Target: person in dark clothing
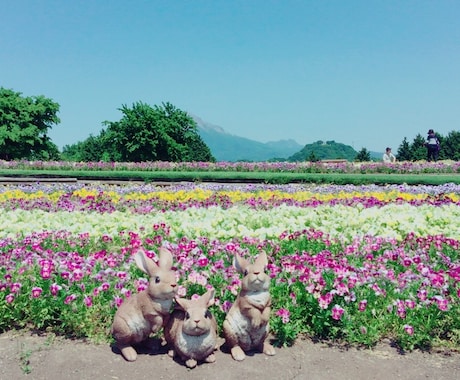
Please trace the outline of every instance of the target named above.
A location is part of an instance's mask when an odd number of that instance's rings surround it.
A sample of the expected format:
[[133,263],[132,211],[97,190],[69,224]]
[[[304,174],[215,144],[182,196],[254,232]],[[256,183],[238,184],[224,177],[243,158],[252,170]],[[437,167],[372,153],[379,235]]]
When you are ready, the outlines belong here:
[[439,155],[440,145],[439,141],[436,135],[433,130],[434,129],[429,129],[427,139],[425,145],[427,149],[427,161],[437,161]]

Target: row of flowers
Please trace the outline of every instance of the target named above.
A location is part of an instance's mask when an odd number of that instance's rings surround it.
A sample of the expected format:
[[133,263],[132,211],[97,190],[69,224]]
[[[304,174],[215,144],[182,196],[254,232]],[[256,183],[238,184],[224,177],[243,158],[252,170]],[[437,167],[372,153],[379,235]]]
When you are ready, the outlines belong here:
[[403,161],[389,164],[381,162],[366,162],[362,163],[325,161],[313,162],[218,162],[170,162],[160,161],[138,162],[79,162],[57,161],[28,161],[24,160],[10,161],[0,160],[0,169],[51,170],[61,170],[128,171],[200,171],[247,172],[291,172],[300,173],[304,172],[315,173],[333,173],[408,173],[412,174],[423,173],[460,173],[460,162],[450,161],[428,162],[424,161],[414,162]]
[[[210,285],[216,289],[216,304],[213,310],[220,324],[240,287],[240,280],[232,266],[233,255],[254,256],[264,249],[269,257],[268,271],[272,279],[273,313],[271,323],[273,332],[279,344],[289,344],[300,334],[361,344],[372,345],[384,337],[392,338],[403,348],[426,347],[441,343],[460,348],[460,279],[458,186],[446,184],[442,187],[389,186],[385,187],[325,186],[319,187],[287,186],[185,185],[163,188],[147,185],[138,186],[68,185],[45,186],[39,184],[29,187],[4,187],[0,192],[0,330],[25,326],[96,339],[107,339],[110,324],[117,306],[133,293],[145,289],[148,280],[132,263],[131,256],[141,248],[155,260],[159,246],[165,245],[173,252],[180,287],[179,295],[201,294]],[[208,204],[208,200],[221,198],[227,201]],[[77,206],[93,202],[91,209]],[[47,206],[32,208],[28,202]],[[99,201],[114,207],[96,206]]]

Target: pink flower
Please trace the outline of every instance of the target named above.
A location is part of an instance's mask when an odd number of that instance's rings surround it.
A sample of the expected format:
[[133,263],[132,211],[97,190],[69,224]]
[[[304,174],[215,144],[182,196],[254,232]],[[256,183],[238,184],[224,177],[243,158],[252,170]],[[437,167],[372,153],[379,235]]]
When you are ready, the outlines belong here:
[[439,310],[443,311],[447,311],[448,309],[448,300],[440,296],[435,296],[434,298],[436,302],[439,309]]
[[114,299],[115,305],[118,307],[120,307],[123,302],[123,299],[121,297],[117,296],[115,296]]
[[77,298],[75,294],[70,294],[72,295],[68,295],[65,299],[64,302],[65,304],[69,304],[71,303]]
[[412,336],[414,334],[414,330],[413,326],[409,325],[405,324],[407,325],[404,325],[404,329],[408,335]]
[[15,294],[11,293],[7,295],[5,299],[7,303],[12,303],[14,300],[14,295]]
[[209,261],[208,258],[202,255],[198,258],[197,263],[199,267],[205,267],[207,266]]
[[42,288],[38,287],[33,287],[32,290],[32,297],[35,298],[39,298],[42,293]]
[[276,316],[277,316],[281,317],[282,321],[284,324],[289,322],[290,318],[290,314],[289,310],[282,308],[276,312]]
[[427,290],[425,289],[420,289],[417,291],[417,295],[418,297],[421,301],[425,301],[427,298]]
[[22,286],[22,284],[20,283],[14,282],[16,283],[11,284],[10,289],[10,290],[12,293],[16,293],[19,292],[19,291]]
[[336,305],[333,306],[332,311],[332,318],[336,320],[340,320],[342,316],[344,313],[344,309],[340,306],[336,304]]
[[435,287],[442,287],[444,284],[444,277],[440,274],[432,274],[430,279],[431,281],[431,285]]
[[330,292],[323,295],[321,295],[318,300],[320,308],[325,309],[327,309],[333,298],[333,296]]
[[55,283],[51,284],[53,285],[50,285],[50,291],[53,296],[56,296],[60,289],[61,291],[62,287],[59,285]]
[[365,299],[360,301],[358,306],[358,310],[361,312],[365,311],[365,310],[367,306],[367,299],[366,301]]
[[44,279],[49,279],[51,276],[51,271],[48,269],[46,269],[42,268],[40,272],[41,277]]
[[84,302],[87,307],[91,307],[93,303],[92,298],[93,297],[89,296],[85,295],[84,298]]
[[224,301],[221,308],[223,312],[227,313],[230,309],[232,305],[233,304],[229,301]]

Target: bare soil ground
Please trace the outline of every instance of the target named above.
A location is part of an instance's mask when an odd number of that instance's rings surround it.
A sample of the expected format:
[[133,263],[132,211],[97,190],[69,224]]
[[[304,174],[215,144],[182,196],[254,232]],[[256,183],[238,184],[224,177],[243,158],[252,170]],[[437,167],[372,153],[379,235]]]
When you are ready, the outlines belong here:
[[108,345],[99,345],[49,336],[39,336],[29,333],[8,332],[0,335],[0,380],[15,379],[53,380],[70,379],[129,379],[133,380],[152,379],[218,379],[326,379],[330,380],[391,379],[417,379],[460,380],[460,353],[452,352],[427,353],[418,351],[402,354],[387,344],[381,344],[373,349],[344,348],[321,343],[314,343],[309,340],[299,340],[291,347],[277,349],[277,354],[271,358],[259,353],[250,354],[243,362],[235,362],[222,346],[216,353],[217,362],[200,364],[195,369],[188,369],[181,363],[170,358],[162,347],[156,353],[147,348],[142,349],[136,362],[126,362],[116,349]]

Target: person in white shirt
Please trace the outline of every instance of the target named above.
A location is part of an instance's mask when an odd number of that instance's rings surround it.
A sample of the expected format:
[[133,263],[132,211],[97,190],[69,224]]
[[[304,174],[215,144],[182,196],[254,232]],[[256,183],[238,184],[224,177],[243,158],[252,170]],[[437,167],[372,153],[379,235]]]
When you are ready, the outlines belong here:
[[387,147],[385,152],[383,155],[383,162],[386,163],[392,163],[396,162],[396,157],[392,154],[391,149],[392,148]]
[[433,129],[428,130],[428,134],[425,145],[427,149],[427,161],[437,161],[438,159],[440,147],[440,143]]

